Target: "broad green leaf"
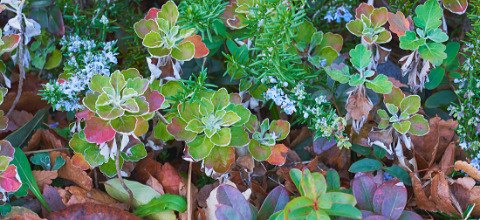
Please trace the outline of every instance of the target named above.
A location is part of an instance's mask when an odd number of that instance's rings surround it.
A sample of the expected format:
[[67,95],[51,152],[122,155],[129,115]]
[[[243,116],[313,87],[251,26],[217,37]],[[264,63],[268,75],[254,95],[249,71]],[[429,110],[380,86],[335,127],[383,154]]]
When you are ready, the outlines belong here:
[[345,217],[353,219],[360,219],[362,218],[362,214],[361,211],[354,207],[350,205],[342,204],[333,204],[331,208],[327,210],[323,210],[329,215],[337,216],[344,217]]
[[331,169],[329,170],[328,170],[326,175],[327,187],[327,192],[334,191],[340,190],[340,178],[338,173],[336,170]]
[[284,209],[284,208],[289,201],[289,198],[287,190],[282,186],[277,186],[268,194],[260,208],[257,219],[260,220],[267,220],[274,213]]
[[391,93],[393,85],[393,83],[389,80],[387,76],[382,74],[378,74],[373,80],[368,80],[366,83],[367,88],[369,88],[373,90],[374,92],[382,94],[387,94]]
[[44,121],[48,112],[48,111],[47,107],[46,109],[42,109],[38,111],[32,119],[20,128],[15,131],[7,136],[5,140],[10,142],[12,146],[17,147],[22,147],[25,142],[33,131],[41,125]]
[[136,162],[146,157],[147,155],[146,148],[145,150],[145,145],[142,143],[137,143],[139,144],[135,144],[135,145],[128,148],[126,152],[121,152],[121,154],[122,158],[126,161]]
[[359,37],[363,36],[362,35],[363,30],[364,26],[361,20],[355,20],[348,22],[346,26],[349,32]]
[[349,54],[350,56],[350,60],[353,65],[354,66],[358,69],[363,69],[367,67],[370,64],[372,56],[372,52],[365,47],[364,45],[360,44],[358,44],[354,49],[350,50]]
[[193,132],[199,134],[197,133],[202,133],[205,129],[205,128],[203,124],[200,120],[196,119],[193,119],[188,122],[186,128],[185,126],[185,130]]
[[296,45],[297,48],[301,51],[305,50],[306,46],[311,42],[313,34],[317,31],[311,22],[305,20],[305,21],[300,24],[295,30],[296,34],[294,38]]
[[357,161],[350,166],[349,171],[354,173],[361,172],[367,172],[376,171],[381,169],[383,165],[382,164],[380,161],[368,158],[365,158],[358,161]]
[[326,67],[325,70],[328,75],[334,80],[339,82],[339,83],[343,84],[347,83],[350,79],[349,70],[348,71],[348,66],[345,65],[341,70],[335,69],[330,67]]
[[62,54],[60,50],[56,49],[55,49],[48,57],[44,67],[47,71],[48,70],[58,67],[61,64],[62,60]]
[[169,210],[177,211],[181,213],[185,212],[187,208],[187,203],[184,197],[178,195],[170,194],[163,194],[162,196],[156,197],[151,200],[146,204],[138,206],[135,210],[134,214],[140,217],[145,217],[159,212],[163,212]]
[[429,81],[425,83],[425,88],[431,90],[432,90],[438,87],[442,81],[445,75],[445,69],[441,67],[436,67],[429,71],[428,77]]
[[406,31],[404,36],[399,37],[400,43],[400,48],[404,50],[411,50],[413,51],[418,49],[418,48],[426,43],[426,39],[424,38],[418,38],[415,32],[413,31]]
[[361,85],[363,85],[366,79],[359,74],[357,73],[358,74],[351,75],[348,83],[350,86],[355,87]]
[[436,108],[449,105],[457,100],[457,95],[451,90],[443,90],[438,92],[437,92],[430,96],[430,98],[429,96],[425,102],[425,107],[428,108]]
[[351,150],[352,150],[357,153],[364,156],[370,155],[371,151],[372,151],[370,147],[367,147],[356,144],[353,144],[351,148]]
[[411,123],[410,121],[403,121],[399,122],[392,123],[394,124],[392,125],[396,131],[400,133],[401,134],[405,134],[409,131]]
[[248,133],[243,127],[243,126],[235,126],[230,128],[232,136],[230,144],[230,146],[235,147],[242,147],[248,144],[250,140],[249,134]]
[[427,60],[433,64],[434,66],[438,66],[442,64],[443,60],[447,58],[447,54],[445,52],[446,46],[440,43],[430,42],[419,47],[418,50],[419,53],[423,59]]
[[417,113],[419,111],[421,103],[421,99],[420,96],[416,95],[409,95],[402,100],[400,104],[400,109],[402,113],[406,113],[410,115]]
[[427,32],[430,30],[438,28],[441,24],[441,19],[443,16],[443,11],[439,4],[437,0],[428,0],[423,4],[418,6],[415,10],[415,17],[413,18],[415,25],[423,29]]
[[407,171],[406,171],[402,168],[399,166],[394,164],[390,167],[385,167],[384,169],[386,172],[402,181],[405,185],[411,186],[412,184],[411,179]]
[[438,43],[442,43],[448,40],[448,35],[440,29],[438,28],[433,30],[427,34],[427,38],[433,41]]

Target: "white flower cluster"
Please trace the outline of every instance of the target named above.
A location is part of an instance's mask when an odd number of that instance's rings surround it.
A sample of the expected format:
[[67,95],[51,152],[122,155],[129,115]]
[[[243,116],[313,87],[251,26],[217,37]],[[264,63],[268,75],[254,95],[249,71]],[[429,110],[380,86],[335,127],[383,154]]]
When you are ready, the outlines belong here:
[[78,96],[85,92],[92,77],[94,74],[110,75],[110,70],[117,62],[116,41],[95,43],[95,41],[87,39],[83,39],[77,35],[72,36],[63,37],[60,43],[65,56],[67,57],[64,69],[67,79],[61,79],[55,82],[49,83],[44,86],[43,96],[47,100],[58,110],[73,111],[84,108],[79,102],[80,98]]
[[329,23],[333,21],[338,22],[336,23],[341,23],[343,19],[344,22],[348,22],[353,19],[353,15],[350,13],[349,9],[350,8],[345,6],[341,6],[337,8],[331,8],[326,12],[328,13],[324,16],[324,20],[328,21]]
[[277,106],[280,106],[287,115],[292,115],[296,110],[295,106],[295,102],[290,99],[284,92],[281,88],[278,88],[277,86],[273,86],[275,87],[270,88],[265,92],[264,97],[268,100],[273,100]]

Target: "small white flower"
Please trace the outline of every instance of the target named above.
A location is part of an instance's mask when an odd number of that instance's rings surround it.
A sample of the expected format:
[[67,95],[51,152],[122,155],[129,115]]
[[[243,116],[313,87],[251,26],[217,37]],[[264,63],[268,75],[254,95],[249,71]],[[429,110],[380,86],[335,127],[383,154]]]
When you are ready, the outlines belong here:
[[100,20],[100,24],[101,23],[105,25],[107,25],[109,23],[109,19],[104,15],[103,14]]

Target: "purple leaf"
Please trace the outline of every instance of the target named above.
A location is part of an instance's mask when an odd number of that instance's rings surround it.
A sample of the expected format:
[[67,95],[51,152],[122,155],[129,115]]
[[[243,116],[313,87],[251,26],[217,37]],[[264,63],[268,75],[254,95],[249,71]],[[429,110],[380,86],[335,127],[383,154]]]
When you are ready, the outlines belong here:
[[410,211],[403,211],[399,219],[397,220],[422,220],[423,218],[421,216],[414,212]]
[[250,208],[249,204],[240,191],[232,186],[223,184],[224,185],[220,185],[217,189],[217,194],[216,196],[219,203],[220,204],[232,207],[235,210],[242,216],[242,219],[248,219],[252,218],[251,208]]
[[226,205],[220,205],[216,207],[215,214],[217,218],[217,220],[243,220],[244,218],[238,211],[231,207]]
[[379,215],[373,215],[369,216],[363,219],[366,220],[390,220],[389,218]]
[[375,192],[373,198],[373,205],[375,213],[380,213],[384,216],[390,219],[398,219],[401,215],[405,207],[407,200],[407,192],[405,187],[402,182],[394,181],[390,181],[382,184]]
[[377,188],[377,186],[372,175],[370,174],[365,174],[361,175],[356,175],[352,183],[352,188],[353,194],[355,197],[357,201],[357,205],[360,209],[368,211],[373,211],[373,196]]
[[289,201],[289,196],[287,190],[282,186],[278,186],[272,190],[267,196],[264,201],[258,213],[258,215],[257,219],[262,220],[267,220],[274,213],[280,210],[284,209],[284,208]]
[[319,138],[313,142],[313,150],[315,154],[320,154],[328,150],[332,147],[336,145],[336,143],[334,139],[330,139],[321,137]]

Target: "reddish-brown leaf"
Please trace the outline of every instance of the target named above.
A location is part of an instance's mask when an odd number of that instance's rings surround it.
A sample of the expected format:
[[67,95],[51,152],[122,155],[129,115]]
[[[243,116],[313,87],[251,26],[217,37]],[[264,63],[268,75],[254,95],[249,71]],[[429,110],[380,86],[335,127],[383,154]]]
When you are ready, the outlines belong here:
[[56,170],[55,171],[51,171],[41,170],[40,171],[34,170],[32,173],[40,189],[43,189],[45,185],[50,185],[52,182],[52,180],[57,178],[58,176],[58,174]]
[[390,26],[390,31],[396,34],[397,34],[398,37],[405,35],[405,32],[409,30],[410,30],[410,24],[408,20],[405,16],[401,11],[397,11],[396,15],[390,12],[388,14],[388,22]]
[[82,219],[89,220],[103,220],[107,219],[112,220],[138,220],[142,219],[138,217],[129,212],[125,211],[105,205],[92,203],[84,203],[80,204],[76,204],[68,207],[58,212],[52,212],[48,217],[49,220],[78,220]]
[[282,166],[286,161],[286,157],[287,153],[289,150],[290,149],[283,144],[277,144],[273,147],[272,148],[272,152],[270,156],[267,160],[270,164],[278,166]]
[[55,158],[59,155],[61,155],[65,161],[65,165],[61,167],[58,171],[58,176],[61,178],[69,180],[75,183],[79,186],[87,190],[91,190],[93,187],[93,182],[91,177],[81,168],[75,165],[72,161],[68,156],[64,154],[60,154],[59,152],[51,152],[50,154],[51,158]]

